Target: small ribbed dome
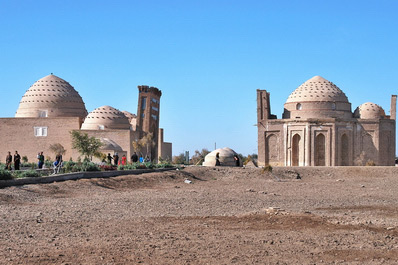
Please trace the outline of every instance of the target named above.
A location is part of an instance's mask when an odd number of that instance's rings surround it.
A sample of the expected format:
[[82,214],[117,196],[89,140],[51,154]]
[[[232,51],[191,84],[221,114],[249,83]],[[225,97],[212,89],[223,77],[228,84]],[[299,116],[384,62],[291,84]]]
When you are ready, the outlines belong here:
[[97,130],[118,129],[130,129],[130,125],[129,120],[122,112],[112,107],[108,106],[103,106],[94,110],[88,114],[82,125],[81,130]]
[[320,76],[315,76],[305,82],[301,85],[294,91],[290,95],[285,103],[298,102],[318,101],[341,102],[348,102],[348,99],[342,90],[339,89],[336,85]]
[[51,74],[35,82],[26,92],[22,98],[18,109],[15,116],[16,117],[78,117],[83,118],[88,114],[84,103],[78,92],[66,81],[56,76]]
[[123,114],[128,118],[131,125],[132,130],[134,130],[135,132],[137,125],[137,117],[136,115],[131,113],[127,111],[122,111]]
[[356,118],[363,119],[381,119],[385,118],[385,112],[382,107],[374,103],[368,102],[363,104],[362,104],[358,107],[356,109],[354,113],[354,117]]

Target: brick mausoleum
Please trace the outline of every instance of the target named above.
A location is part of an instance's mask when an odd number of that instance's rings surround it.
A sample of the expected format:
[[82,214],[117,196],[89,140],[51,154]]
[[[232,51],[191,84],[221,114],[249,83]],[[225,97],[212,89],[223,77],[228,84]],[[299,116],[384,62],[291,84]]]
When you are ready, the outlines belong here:
[[258,146],[258,162],[260,166],[268,165],[291,166],[344,166],[373,164],[378,165],[395,166],[396,95],[391,96],[391,105],[390,116],[386,115],[383,109],[378,105],[370,102],[362,104],[352,112],[351,105],[343,91],[331,82],[319,76],[315,76],[304,83],[291,93],[284,106],[284,111],[282,119],[277,119],[276,115],[271,115],[270,100],[270,94],[265,90],[257,90]]
[[[161,91],[155,87],[139,86],[139,97],[137,115],[108,106],[102,106],[88,113],[80,95],[68,82],[52,74],[35,82],[26,92],[21,99],[19,107],[14,118],[0,118],[0,153],[3,154],[0,161],[4,162],[8,150],[12,153],[16,150],[23,156],[27,156],[30,162],[36,162],[37,153],[43,151],[45,156],[55,157],[49,148],[51,144],[59,143],[67,150],[64,159],[71,158],[75,160],[81,155],[76,151],[72,149],[70,131],[78,130],[101,140],[104,145],[101,150],[104,154],[118,152],[120,158],[124,153],[129,159],[134,151],[132,142],[141,138],[148,133],[153,133],[155,145],[151,148],[148,155],[156,161],[160,157],[167,159],[172,159],[172,144],[163,142],[163,129],[159,129],[159,116]],[[147,150],[142,150],[145,156]]]

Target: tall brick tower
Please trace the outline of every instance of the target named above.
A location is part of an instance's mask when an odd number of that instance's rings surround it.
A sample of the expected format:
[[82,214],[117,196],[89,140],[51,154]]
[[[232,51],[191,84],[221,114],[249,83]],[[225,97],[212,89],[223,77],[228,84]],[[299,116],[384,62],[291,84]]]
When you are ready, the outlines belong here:
[[151,158],[157,160],[158,156],[158,143],[160,104],[160,98],[162,94],[161,90],[155,87],[151,87],[143,85],[142,86],[138,86],[139,94],[137,114],[137,129],[140,133],[140,138],[144,136],[146,132],[147,133],[152,133],[155,146],[151,148]]

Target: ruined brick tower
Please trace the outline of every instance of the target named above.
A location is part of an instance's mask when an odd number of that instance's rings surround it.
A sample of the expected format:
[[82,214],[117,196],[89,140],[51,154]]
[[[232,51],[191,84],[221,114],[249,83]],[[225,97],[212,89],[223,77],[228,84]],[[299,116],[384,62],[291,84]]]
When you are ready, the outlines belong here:
[[151,87],[143,85],[138,87],[139,93],[137,115],[137,131],[140,131],[140,139],[147,133],[152,133],[155,144],[151,149],[151,153],[152,159],[158,159],[158,148],[157,148],[159,133],[159,125],[160,103],[160,98],[162,94],[161,90],[155,87]]

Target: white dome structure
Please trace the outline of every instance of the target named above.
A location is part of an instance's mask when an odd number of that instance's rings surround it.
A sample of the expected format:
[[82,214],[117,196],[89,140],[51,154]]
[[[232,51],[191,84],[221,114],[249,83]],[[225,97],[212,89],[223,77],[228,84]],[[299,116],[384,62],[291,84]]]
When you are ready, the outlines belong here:
[[87,114],[84,102],[78,92],[66,81],[52,74],[37,81],[26,91],[21,100],[17,111],[15,117],[31,118],[44,117],[79,117],[83,119]]
[[356,109],[354,113],[354,117],[356,118],[363,119],[382,119],[386,117],[384,109],[380,106],[374,103],[369,102],[365,102],[367,103],[362,104],[358,107]]
[[[219,160],[221,164],[221,166],[234,166],[237,164],[236,163],[234,159],[235,154],[237,156],[238,154],[233,150],[230,148],[226,147],[224,148],[216,149],[205,156],[205,159],[202,165],[205,166],[215,166],[216,164],[216,154],[219,153]],[[242,161],[240,161],[240,164],[242,164]]]
[[119,129],[123,129],[130,130],[130,123],[128,118],[120,111],[110,106],[103,106],[94,110],[88,114],[82,125],[81,130],[106,130]]
[[336,85],[320,76],[315,76],[305,82],[290,94],[284,106],[285,107],[284,118],[298,119],[315,118],[328,118],[326,117],[334,118],[339,117],[352,118],[351,105],[343,91],[336,86]]

